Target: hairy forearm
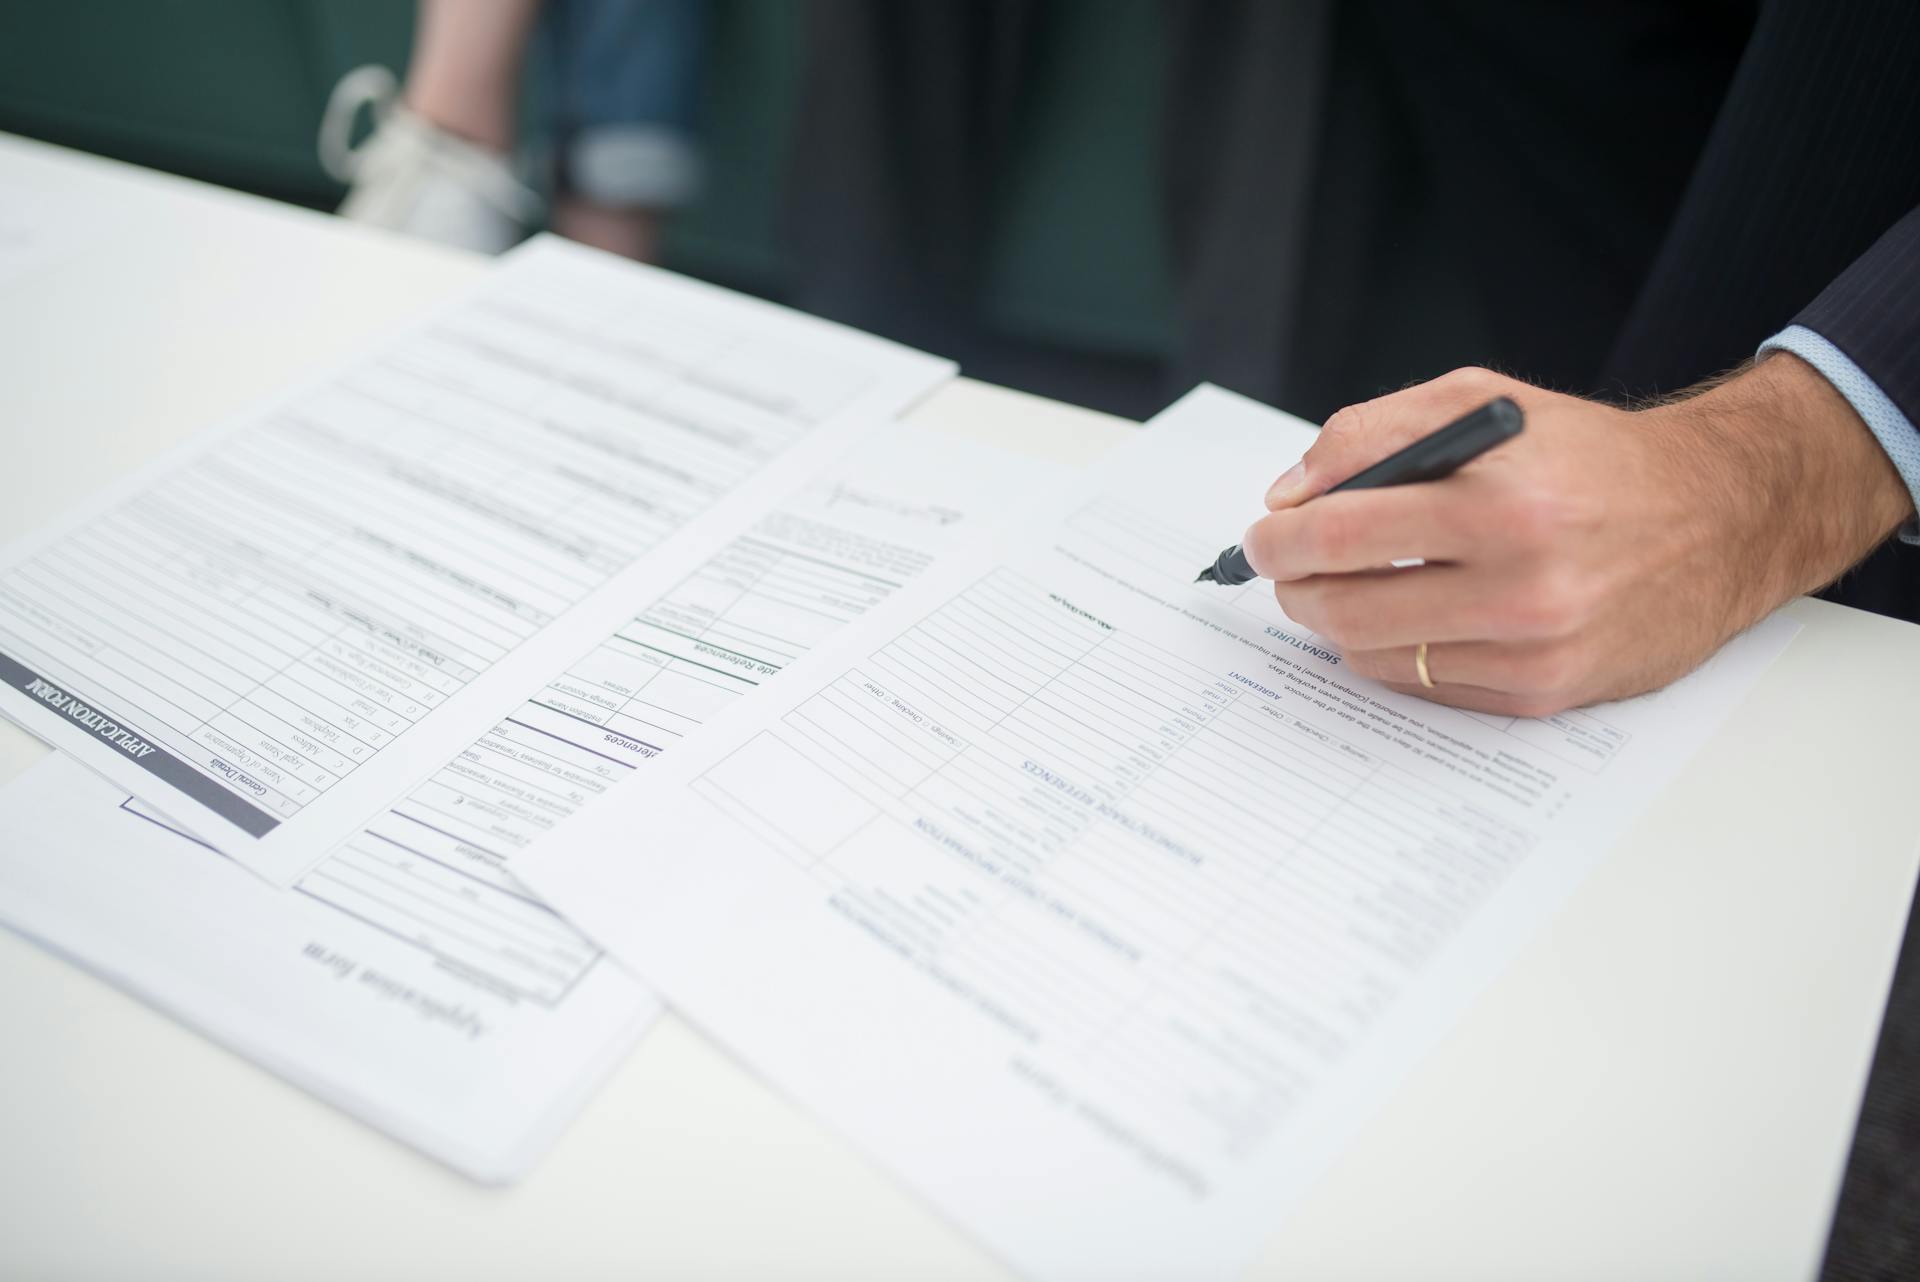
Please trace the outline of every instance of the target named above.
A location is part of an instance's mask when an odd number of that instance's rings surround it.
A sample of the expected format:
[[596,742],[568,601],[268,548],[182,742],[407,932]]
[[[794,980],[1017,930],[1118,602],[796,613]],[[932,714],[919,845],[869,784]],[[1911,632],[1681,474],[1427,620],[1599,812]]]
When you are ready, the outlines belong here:
[[1724,575],[1737,576],[1742,588],[1731,603],[1739,627],[1788,599],[1826,585],[1857,563],[1914,514],[1910,494],[1892,463],[1847,401],[1811,366],[1790,353],[1778,352],[1696,396],[1643,412],[1639,417],[1669,437],[1678,464],[1696,469],[1700,525],[1714,529]]

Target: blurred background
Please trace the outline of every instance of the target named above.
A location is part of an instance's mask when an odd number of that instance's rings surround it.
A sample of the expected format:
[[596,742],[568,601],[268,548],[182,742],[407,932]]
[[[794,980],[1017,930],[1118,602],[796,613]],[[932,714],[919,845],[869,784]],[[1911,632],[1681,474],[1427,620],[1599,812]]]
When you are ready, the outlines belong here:
[[[1156,5],[1145,0],[1060,0],[1046,6],[1033,51],[1048,98],[1024,109],[1031,123],[987,214],[995,227],[966,320],[971,373],[1141,418],[1169,402],[1159,372],[1170,343],[1171,310],[1151,157],[1157,144]],[[338,207],[348,188],[322,167],[316,143],[331,92],[348,72],[371,63],[404,73],[415,41],[416,8],[402,0],[161,0],[137,3],[7,3],[0,49],[0,128],[322,210]],[[689,130],[698,152],[698,181],[661,221],[653,257],[669,268],[780,300],[795,293],[785,185],[802,70],[802,7],[779,0],[695,0],[700,31],[642,32],[652,58],[698,59],[694,74],[667,65],[695,97]],[[517,155],[531,187],[551,189],[553,123],[571,96],[559,76],[582,69],[555,57],[551,30],[535,30],[514,102]],[[618,65],[586,68],[588,74],[622,75]]]

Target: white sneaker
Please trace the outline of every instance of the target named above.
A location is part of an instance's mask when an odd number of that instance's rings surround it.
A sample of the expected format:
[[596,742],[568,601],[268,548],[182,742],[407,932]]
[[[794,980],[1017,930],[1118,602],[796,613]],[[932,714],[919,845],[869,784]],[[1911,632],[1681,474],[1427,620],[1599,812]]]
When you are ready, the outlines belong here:
[[[346,74],[334,88],[323,118],[317,143],[322,167],[351,188],[337,212],[346,218],[401,231],[452,246],[496,254],[520,241],[542,217],[541,198],[517,178],[506,158],[437,127],[401,104],[397,79],[383,66],[364,66]],[[362,108],[372,110],[374,130],[358,148],[349,147],[350,134]]]

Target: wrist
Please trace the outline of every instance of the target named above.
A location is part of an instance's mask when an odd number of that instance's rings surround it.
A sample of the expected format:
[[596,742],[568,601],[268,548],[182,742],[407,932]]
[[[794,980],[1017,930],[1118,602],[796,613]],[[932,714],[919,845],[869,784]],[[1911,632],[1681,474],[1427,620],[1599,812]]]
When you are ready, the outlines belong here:
[[1707,512],[1727,571],[1740,571],[1742,626],[1793,597],[1822,587],[1855,565],[1913,515],[1912,498],[1893,463],[1847,400],[1813,367],[1789,352],[1773,352],[1739,375],[1689,399],[1642,412],[1685,457],[1674,461],[1697,477],[1693,497]]

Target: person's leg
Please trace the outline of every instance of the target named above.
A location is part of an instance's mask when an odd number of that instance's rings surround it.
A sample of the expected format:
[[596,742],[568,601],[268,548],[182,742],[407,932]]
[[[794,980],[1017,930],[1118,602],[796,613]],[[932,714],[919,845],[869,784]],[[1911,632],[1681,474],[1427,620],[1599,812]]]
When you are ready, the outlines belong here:
[[541,0],[419,0],[416,36],[405,82],[405,101],[412,110],[435,125],[466,140],[505,154],[513,147],[521,66]]
[[[338,211],[347,218],[482,252],[499,252],[520,240],[541,219],[542,200],[516,173],[512,155],[521,69],[542,0],[419,0],[413,53],[404,88],[384,66],[364,66],[347,73],[335,87],[322,118],[318,144],[323,167],[349,187]],[[371,113],[373,129],[361,144],[349,145],[363,113]]]
[[571,192],[561,192],[552,199],[549,221],[550,230],[569,239],[644,262],[657,261],[663,219],[661,210],[652,208],[606,205]]
[[645,261],[653,260],[665,215],[693,199],[699,184],[699,153],[693,125],[705,52],[707,16],[704,0],[551,0],[543,15],[545,53],[550,63],[550,112],[556,164],[550,228],[567,237]]

